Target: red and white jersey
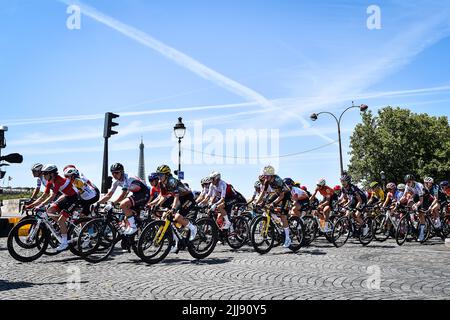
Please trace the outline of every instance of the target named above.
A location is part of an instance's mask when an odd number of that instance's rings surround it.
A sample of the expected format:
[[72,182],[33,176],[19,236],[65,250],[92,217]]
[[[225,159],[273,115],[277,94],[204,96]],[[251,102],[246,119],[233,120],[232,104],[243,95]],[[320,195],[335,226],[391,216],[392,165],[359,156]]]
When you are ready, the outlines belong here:
[[224,181],[222,180],[221,179],[216,187],[212,182],[209,187],[208,197],[215,197],[219,198],[232,197],[236,194],[232,186],[233,185],[228,184]]
[[70,180],[57,175],[55,179],[52,181],[47,182],[46,188],[44,193],[49,194],[51,189],[51,191],[55,194],[59,194],[57,193],[60,192],[65,195],[68,196],[73,196],[77,194],[78,192],[76,188],[73,185]]

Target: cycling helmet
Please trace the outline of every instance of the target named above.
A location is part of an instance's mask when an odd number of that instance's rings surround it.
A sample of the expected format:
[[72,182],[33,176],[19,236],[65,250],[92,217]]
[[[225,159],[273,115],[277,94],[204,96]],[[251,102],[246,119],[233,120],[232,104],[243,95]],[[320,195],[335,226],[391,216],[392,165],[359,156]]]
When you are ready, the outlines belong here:
[[158,180],[158,175],[154,172],[152,173],[148,176],[149,183],[150,182],[157,180]]
[[43,166],[43,164],[39,163],[35,163],[31,168],[32,171],[35,172],[40,172],[42,170]]
[[78,177],[79,175],[79,171],[75,168],[69,167],[64,170],[64,176],[66,177],[70,176],[71,177],[73,176]]
[[171,174],[171,170],[169,166],[165,165],[161,165],[156,169],[156,173],[160,173],[162,174],[169,175]]
[[287,186],[291,187],[296,183],[292,180],[294,179],[289,178],[285,178],[283,181]]
[[346,174],[345,174],[343,175],[342,175],[340,180],[342,181],[340,182],[344,182],[351,183],[352,179],[350,175]]
[[111,165],[110,170],[111,172],[116,171],[124,171],[124,166],[120,163],[113,163],[115,164]]
[[275,175],[275,170],[273,166],[267,165],[269,166],[265,166],[262,171],[262,175],[271,176]]
[[396,184],[391,182],[392,183],[388,183],[386,187],[386,189],[395,190],[397,188]]
[[322,178],[318,180],[317,185],[317,186],[322,187],[324,187],[326,184],[326,180],[323,178]]
[[399,184],[397,187],[398,190],[405,190],[406,188],[405,184]]
[[301,186],[300,188],[305,191],[308,191],[306,186]]
[[219,172],[215,171],[213,171],[209,176],[211,180],[219,179],[221,178],[221,174]]
[[261,187],[261,183],[259,180],[255,182],[254,187],[256,188],[260,188]]
[[370,188],[374,188],[378,186],[379,183],[377,182],[373,182],[370,184]]
[[336,185],[333,190],[336,191],[340,191],[341,190],[341,186],[337,185]]
[[44,165],[41,171],[43,173],[58,173],[58,170],[56,165],[51,164],[48,164]]
[[204,185],[202,184],[207,184],[211,183],[211,178],[208,176],[201,179],[201,184]]
[[434,183],[434,179],[431,177],[425,177],[424,180],[425,183]]
[[404,179],[405,181],[406,184],[408,181],[414,181],[415,179],[415,177],[411,174],[407,174],[409,175],[406,175]]
[[448,187],[449,185],[449,181],[443,181],[440,183],[440,187]]
[[68,168],[76,168],[75,165],[67,165],[63,168],[63,172]]

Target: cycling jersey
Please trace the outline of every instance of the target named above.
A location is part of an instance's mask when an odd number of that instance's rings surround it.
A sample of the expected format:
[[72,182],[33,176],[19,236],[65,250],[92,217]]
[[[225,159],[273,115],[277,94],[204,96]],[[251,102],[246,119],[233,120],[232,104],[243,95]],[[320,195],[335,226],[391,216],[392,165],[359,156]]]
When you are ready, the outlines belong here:
[[172,193],[175,197],[177,195],[180,197],[185,196],[189,194],[193,195],[192,194],[191,190],[179,180],[173,177],[174,176],[169,176],[167,179],[165,184],[161,183],[161,190],[166,189],[164,190],[168,193]]
[[293,197],[297,196],[299,198],[304,197],[306,196],[307,198],[307,193],[303,190],[299,188],[295,187],[292,187],[291,192],[291,196]]
[[364,204],[367,203],[367,198],[365,193],[355,185],[351,184],[350,184],[346,187],[342,188],[343,195],[347,196],[349,198],[354,201],[356,199],[356,195],[359,195],[361,199]]
[[323,186],[325,187],[319,187],[315,190],[320,193],[322,197],[326,198],[327,197],[332,197],[334,194],[334,190],[327,186]]
[[398,190],[395,192],[394,199],[398,202],[400,202],[401,198],[404,196],[404,192]]
[[76,178],[72,183],[73,186],[77,189],[81,199],[86,200],[90,200],[94,198],[97,194],[96,189],[87,183],[87,180],[84,180],[80,178]]
[[43,184],[44,186],[44,188],[47,184],[47,180],[44,180],[46,179],[42,176],[41,176],[37,178],[37,183],[36,187],[40,189]]
[[161,192],[161,190],[159,186],[152,186],[151,189],[150,193],[150,197],[154,199],[158,197],[158,196]]
[[288,186],[284,183],[283,179],[281,178],[277,175],[276,174],[271,182],[267,181],[264,184],[264,191],[269,192],[269,187],[275,192],[282,192],[287,193],[290,191]]
[[412,187],[411,187],[407,185],[405,191],[405,193],[411,193],[414,195],[421,197],[424,195],[424,187],[421,183],[415,182],[414,186]]
[[205,186],[200,193],[200,195],[204,196],[208,194],[209,192],[209,186]]
[[123,192],[124,191],[128,191],[133,193],[147,192],[149,191],[147,186],[139,178],[135,177],[129,177],[128,174],[123,173],[123,176],[122,180],[115,180],[113,184],[112,188],[110,192],[113,193],[115,192],[118,186],[122,187]]
[[384,191],[380,189],[375,189],[374,191],[370,192],[369,197],[370,198],[374,197],[378,199],[380,201],[384,201],[385,197]]
[[77,195],[78,191],[77,190],[71,183],[70,179],[67,179],[57,175],[55,179],[51,182],[47,182],[46,188],[44,192],[46,194],[50,193],[52,190],[54,194],[58,194],[60,192],[64,195],[69,196],[73,196]]
[[227,198],[231,198],[235,196],[236,196],[236,192],[232,186],[233,185],[227,184],[224,180],[220,180],[217,186],[212,183],[210,185],[208,195],[210,197]]

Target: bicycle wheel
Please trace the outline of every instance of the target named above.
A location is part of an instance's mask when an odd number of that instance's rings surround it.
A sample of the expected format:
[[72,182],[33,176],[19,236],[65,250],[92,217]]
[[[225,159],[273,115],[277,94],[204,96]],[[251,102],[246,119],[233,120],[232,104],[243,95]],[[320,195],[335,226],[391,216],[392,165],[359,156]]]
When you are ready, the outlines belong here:
[[317,235],[319,226],[315,218],[311,216],[306,216],[302,218],[305,231],[304,232],[304,241],[303,245],[305,246],[309,246],[315,239]]
[[288,248],[294,252],[296,252],[302,247],[304,240],[304,228],[302,220],[298,217],[292,216],[288,218],[289,227],[291,232],[292,238],[291,236],[292,245]]
[[249,237],[249,227],[247,221],[247,219],[241,216],[236,216],[238,217],[233,217],[232,221],[232,227],[228,230],[226,240],[229,246],[234,249],[239,249],[248,241]]
[[23,262],[31,262],[41,257],[47,248],[49,240],[48,232],[44,224],[39,224],[37,219],[27,219],[21,221],[12,228],[7,239],[7,246],[9,254],[16,260]]
[[[368,217],[363,220],[363,226],[360,228],[362,229],[359,235],[359,239],[360,243],[364,246],[366,246],[371,243],[374,238],[375,228],[376,226],[373,218]],[[364,229],[366,228],[367,232],[364,236]]]
[[351,224],[350,220],[346,217],[342,217],[337,220],[334,226],[334,227],[332,235],[332,242],[334,246],[338,248],[343,246],[348,240],[350,236],[351,230]]
[[390,231],[392,227],[392,224],[390,220],[385,215],[383,216],[377,216],[374,221],[375,225],[375,230],[374,237],[376,241],[380,242],[384,242],[388,239],[390,235]]
[[116,229],[111,223],[102,218],[94,219],[86,223],[81,229],[78,236],[77,246],[76,250],[78,250],[80,256],[85,260],[92,263],[97,263],[106,260],[112,252],[117,241],[116,236]]
[[137,243],[137,252],[139,257],[145,262],[149,264],[155,264],[161,261],[168,255],[173,244],[173,237],[172,228],[170,225],[163,235],[162,234],[163,228],[166,221],[156,220],[147,225],[142,231],[142,232]]
[[407,239],[411,240],[413,238],[412,233],[412,227],[411,223],[410,218],[408,215],[404,215],[406,216],[402,217],[397,227],[396,232],[396,241],[399,246],[403,245]]
[[255,251],[261,254],[266,254],[271,250],[274,245],[275,237],[275,227],[272,222],[267,226],[267,217],[263,216],[259,216],[254,222],[251,229],[250,236],[250,240]]
[[218,240],[218,234],[216,225],[211,218],[201,218],[196,221],[195,224],[197,227],[197,233],[194,240],[188,242],[187,248],[192,257],[198,259],[202,259],[208,256],[214,251],[216,244]]
[[91,218],[80,218],[75,221],[71,224],[70,225],[68,231],[68,237],[69,249],[74,255],[81,256],[81,253],[78,246],[78,239],[81,231],[84,225],[88,222],[92,220]]

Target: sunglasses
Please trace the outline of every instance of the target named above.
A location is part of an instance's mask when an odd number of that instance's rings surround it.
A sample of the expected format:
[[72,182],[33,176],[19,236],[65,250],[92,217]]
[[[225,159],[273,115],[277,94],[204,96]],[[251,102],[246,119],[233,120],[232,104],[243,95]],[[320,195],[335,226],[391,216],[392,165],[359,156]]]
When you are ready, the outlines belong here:
[[121,171],[113,171],[112,174],[117,174],[121,173]]

